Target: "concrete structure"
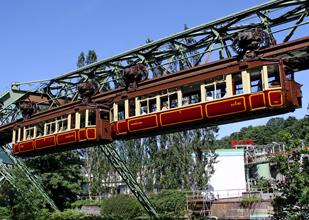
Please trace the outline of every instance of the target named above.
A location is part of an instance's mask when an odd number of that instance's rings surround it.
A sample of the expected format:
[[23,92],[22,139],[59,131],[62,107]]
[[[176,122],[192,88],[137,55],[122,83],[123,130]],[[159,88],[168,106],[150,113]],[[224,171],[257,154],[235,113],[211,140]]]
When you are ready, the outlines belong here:
[[245,165],[244,162],[244,149],[219,149],[214,152],[218,154],[217,163],[214,164],[214,168],[215,172],[213,176],[209,179],[208,184],[208,190],[212,192],[215,198],[218,199],[237,197],[242,197],[242,192],[246,191]]

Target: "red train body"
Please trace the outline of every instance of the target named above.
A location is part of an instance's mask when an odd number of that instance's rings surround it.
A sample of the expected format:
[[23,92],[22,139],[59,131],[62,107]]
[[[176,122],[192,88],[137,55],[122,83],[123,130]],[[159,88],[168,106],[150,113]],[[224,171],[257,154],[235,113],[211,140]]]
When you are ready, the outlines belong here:
[[301,106],[301,85],[294,81],[293,71],[289,67],[282,59],[257,59],[226,66],[219,66],[203,65],[141,82],[137,90],[128,92],[121,88],[94,96],[92,100],[96,103],[101,103],[112,97],[114,101],[111,107],[101,104],[83,105],[79,102],[74,102],[33,115],[29,120],[15,124],[13,131],[13,154],[29,156],[67,150],[96,145],[100,143],[108,143],[117,139],[125,139],[145,137],[177,131],[223,124],[275,115],[293,111]]

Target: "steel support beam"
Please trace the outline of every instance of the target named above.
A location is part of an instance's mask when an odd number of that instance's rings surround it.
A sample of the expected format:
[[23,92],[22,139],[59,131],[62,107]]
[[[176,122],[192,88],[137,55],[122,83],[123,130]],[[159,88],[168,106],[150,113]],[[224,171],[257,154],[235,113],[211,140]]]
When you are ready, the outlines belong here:
[[112,144],[104,144],[106,145],[101,145],[99,146],[102,150],[113,166],[128,186],[129,187],[131,191],[142,205],[150,216],[153,216],[158,217],[158,215],[155,209],[142,189],[137,182],[133,175],[127,167]]
[[[19,158],[15,158],[12,154],[10,150],[10,146],[8,145],[4,145],[2,146],[1,146],[3,150],[7,155],[13,162],[16,167],[21,171],[23,172],[26,177],[33,185],[39,192],[47,203],[56,211],[60,211],[53,201],[47,194],[44,190],[42,186],[40,184],[35,178],[26,166]],[[13,181],[13,179],[16,179],[13,175],[12,176],[8,170],[4,168],[4,173],[1,172],[1,173],[17,190],[21,190],[17,188]],[[0,171],[2,170],[1,168]]]

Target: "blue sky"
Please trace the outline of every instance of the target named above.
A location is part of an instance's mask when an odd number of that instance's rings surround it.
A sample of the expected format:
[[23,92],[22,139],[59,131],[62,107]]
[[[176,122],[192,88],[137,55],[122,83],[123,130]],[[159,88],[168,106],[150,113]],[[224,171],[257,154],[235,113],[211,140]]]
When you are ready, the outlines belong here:
[[[98,61],[145,44],[147,38],[156,40],[183,30],[185,24],[190,28],[224,16],[232,14],[268,1],[220,0],[213,1],[205,0],[167,0],[146,1],[138,0],[133,1],[83,0],[55,0],[51,1],[43,0],[12,1],[0,0],[0,60],[1,68],[0,95],[4,92],[6,86],[13,82],[25,82],[53,78],[59,75],[76,69],[77,58],[81,51],[96,50]],[[282,116],[286,118],[291,115],[302,119],[307,112],[307,108],[309,88],[308,71],[296,73],[296,81],[303,83],[303,108]],[[245,126],[265,124],[269,118],[265,118],[221,126],[219,137],[227,135]],[[309,35],[308,26],[306,30],[295,36],[303,37]]]

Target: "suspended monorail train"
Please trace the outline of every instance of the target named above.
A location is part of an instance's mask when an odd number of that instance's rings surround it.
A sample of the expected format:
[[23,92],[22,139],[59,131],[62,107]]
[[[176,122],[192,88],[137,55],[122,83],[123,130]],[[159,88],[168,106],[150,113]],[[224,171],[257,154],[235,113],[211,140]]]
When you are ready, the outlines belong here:
[[[266,59],[260,58],[224,65],[207,64],[168,74],[139,83],[138,88],[127,92],[124,87],[98,94],[92,97],[93,103],[83,104],[79,101],[74,102],[34,114],[30,119],[15,125],[13,129],[13,154],[31,156],[97,145],[101,143],[108,143],[118,139],[126,139],[146,137],[166,133],[229,123],[290,112],[302,107],[301,85],[294,81],[294,73],[287,61],[279,58]],[[108,98],[113,100],[111,105],[105,105],[103,101]]]

